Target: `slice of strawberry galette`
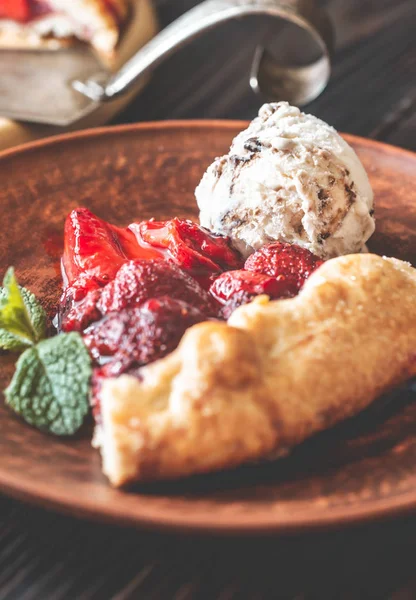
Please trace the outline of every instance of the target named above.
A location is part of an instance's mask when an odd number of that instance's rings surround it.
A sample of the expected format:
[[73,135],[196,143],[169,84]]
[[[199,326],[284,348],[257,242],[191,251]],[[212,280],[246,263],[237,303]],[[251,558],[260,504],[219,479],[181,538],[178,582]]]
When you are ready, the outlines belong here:
[[416,270],[401,261],[361,253],[324,261],[298,246],[280,242],[267,243],[245,261],[226,237],[212,234],[194,223],[176,218],[163,222],[151,220],[120,229],[101,220],[86,209],[77,209],[67,217],[63,263],[65,286],[59,313],[60,327],[65,331],[80,331],[95,365],[92,387],[92,402],[96,423],[95,444],[101,448],[104,472],[116,487],[133,481],[178,477],[237,465],[298,444],[310,435],[362,410],[382,392],[416,374],[415,348],[416,344]]
[[107,56],[112,54],[119,40],[121,29],[127,18],[128,7],[127,0],[0,0],[0,48],[45,48],[54,49],[59,48],[75,39],[80,40],[89,44],[100,53]]

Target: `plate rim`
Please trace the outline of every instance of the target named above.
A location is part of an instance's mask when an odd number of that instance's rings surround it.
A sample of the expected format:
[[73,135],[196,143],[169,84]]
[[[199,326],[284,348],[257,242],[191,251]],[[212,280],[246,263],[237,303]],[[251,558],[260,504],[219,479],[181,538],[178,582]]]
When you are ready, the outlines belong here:
[[[142,122],[103,126],[58,134],[37,140],[23,143],[0,151],[0,160],[12,157],[23,152],[30,152],[40,148],[84,138],[92,138],[104,135],[115,135],[122,133],[139,130],[167,129],[184,128],[206,128],[219,127],[230,130],[247,127],[250,121],[246,120],[216,119],[174,119],[162,121],[146,121]],[[345,132],[339,131],[340,135],[348,141],[358,145],[364,145],[379,148],[384,148],[387,152],[404,155],[411,159],[415,159],[416,151],[414,151],[377,140]]]
[[[204,513],[204,522],[200,518],[199,513],[176,514],[173,518],[164,514],[160,509],[149,510],[147,505],[140,515],[123,514],[112,509],[112,505],[102,505],[98,512],[93,498],[87,501],[68,500],[63,493],[48,491],[47,483],[33,491],[35,486],[22,484],[21,479],[9,476],[8,483],[4,484],[0,476],[0,491],[9,497],[43,509],[51,509],[62,514],[94,522],[146,530],[170,533],[227,535],[238,536],[266,536],[291,535],[338,530],[351,526],[367,525],[413,514],[416,509],[416,491],[403,492],[400,496],[367,501],[368,505],[363,509],[363,502],[356,506],[336,507],[317,515],[308,515],[305,510],[294,516],[285,516],[285,520],[259,518],[258,512],[253,518],[245,512],[244,520],[228,521],[226,516],[221,516],[216,513],[212,519],[208,512]],[[15,485],[9,483],[16,480]]]
[[[322,531],[388,519],[408,514],[416,511],[416,489],[406,491],[395,497],[372,499],[367,504],[363,500],[357,505],[334,507],[320,513],[311,514],[304,510],[294,514],[286,514],[283,519],[269,514],[269,521],[257,512],[244,514],[244,518],[229,522],[227,516],[216,513],[212,518],[207,510],[203,522],[199,512],[183,514],[166,515],[162,509],[145,504],[140,515],[122,514],[116,510],[113,503],[101,504],[98,511],[94,498],[79,501],[75,498],[70,499],[58,490],[51,490],[46,482],[38,486],[8,472],[5,478],[0,467],[0,491],[9,496],[48,509],[52,509],[62,513],[90,520],[154,530],[173,532],[236,535],[273,535],[303,533],[310,531]],[[140,131],[169,130],[188,128],[193,129],[206,129],[219,128],[232,131],[245,128],[249,122],[244,120],[210,119],[154,121],[108,126],[61,134],[19,145],[0,152],[0,161],[18,156],[23,153],[30,153],[46,147],[63,144],[85,138],[96,138]],[[410,160],[416,160],[416,152],[379,141],[351,134],[341,133],[346,140],[354,145],[380,149],[391,155],[403,156]]]

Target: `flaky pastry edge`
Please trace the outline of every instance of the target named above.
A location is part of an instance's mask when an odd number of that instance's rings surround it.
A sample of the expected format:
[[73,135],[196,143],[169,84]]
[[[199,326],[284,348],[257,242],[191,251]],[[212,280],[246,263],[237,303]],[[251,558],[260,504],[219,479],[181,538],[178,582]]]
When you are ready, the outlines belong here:
[[101,424],[97,429],[95,441],[101,452],[104,472],[115,487],[133,482],[175,478],[232,467],[292,448],[314,434],[360,412],[381,394],[416,374],[416,270],[407,263],[370,254],[357,254],[332,259],[323,264],[308,280],[299,295],[294,299],[271,301],[263,296],[236,310],[227,323],[205,322],[194,326],[185,333],[178,348],[168,356],[142,369],[142,381],[127,375],[105,381],[101,393]]

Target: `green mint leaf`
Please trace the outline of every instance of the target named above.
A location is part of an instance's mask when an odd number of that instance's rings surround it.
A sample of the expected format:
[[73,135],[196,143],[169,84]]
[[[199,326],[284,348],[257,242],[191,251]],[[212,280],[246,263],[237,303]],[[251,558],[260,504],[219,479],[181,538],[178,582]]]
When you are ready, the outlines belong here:
[[14,376],[5,393],[7,404],[28,423],[44,431],[59,435],[72,435],[80,428],[89,410],[89,382],[92,370],[90,357],[80,334],[74,332],[59,335],[41,342],[25,351],[18,359]]
[[45,312],[33,293],[26,289],[19,286],[15,277],[13,268],[9,268],[5,275],[2,288],[0,288],[0,349],[16,351],[22,350],[36,343],[40,340],[44,338],[46,329],[46,316]]

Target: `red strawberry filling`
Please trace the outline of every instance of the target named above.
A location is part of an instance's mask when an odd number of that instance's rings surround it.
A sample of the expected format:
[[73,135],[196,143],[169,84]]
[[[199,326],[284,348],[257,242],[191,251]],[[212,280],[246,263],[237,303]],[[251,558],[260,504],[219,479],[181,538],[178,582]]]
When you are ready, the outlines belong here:
[[90,290],[80,302],[71,302],[71,287],[63,294],[61,310],[61,326],[66,331],[82,331],[91,323],[100,319],[104,315],[111,312],[117,312],[139,306],[151,298],[158,298],[164,296],[185,301],[202,312],[207,317],[216,315],[218,308],[211,295],[200,286],[198,282],[174,264],[158,259],[136,259],[124,263],[118,271],[113,281],[101,288]]
[[274,299],[288,298],[296,296],[311,273],[324,262],[307,250],[295,245],[285,243],[275,242],[261,248],[247,259],[243,270],[230,271],[219,276],[211,286],[210,292],[218,302],[223,305],[220,314],[223,318],[228,319],[233,311],[240,306],[249,302],[257,295],[265,294]]
[[[55,12],[46,0],[0,0],[0,19],[7,19],[19,22],[28,22],[43,15]],[[123,20],[123,16],[118,7],[118,4],[112,0],[103,0],[106,9],[114,18],[119,23]]]
[[135,234],[140,244],[144,242],[155,248],[164,249],[167,253],[166,259],[173,261],[195,278],[205,287],[209,287],[212,276],[220,273],[226,269],[238,268],[242,266],[241,256],[231,247],[229,239],[221,236],[215,236],[191,221],[174,218],[174,219],[162,222],[153,220],[130,225],[130,228]]
[[24,22],[30,19],[31,13],[30,6],[28,0],[0,0],[0,18],[5,18],[21,22]]
[[209,294],[201,287],[197,281],[189,276],[176,265],[160,260],[135,260],[127,263],[120,268],[114,281],[107,285],[103,290],[98,306],[102,314],[138,306],[148,299],[166,296],[184,301],[207,315],[215,315],[216,308]]
[[125,372],[140,377],[140,367],[165,356],[175,349],[186,330],[193,325],[206,320],[206,315],[198,309],[180,300],[164,296],[147,301],[139,307],[124,309],[119,312],[110,312],[100,321],[91,325],[84,333],[84,340],[95,363],[103,365],[96,369],[94,374],[92,403],[95,417],[99,419],[99,395],[102,378],[115,377]]
[[163,257],[163,253],[146,245],[141,246],[132,232],[127,228],[122,228],[111,225],[97,217],[87,209],[81,207],[71,212],[66,221],[65,228],[64,253],[62,263],[69,288],[74,288],[73,293],[75,301],[81,299],[91,288],[100,287],[113,280],[120,267],[128,260],[138,258],[142,259],[159,258]]
[[7,19],[24,23],[43,15],[53,12],[48,2],[41,0],[0,0],[0,19]]
[[224,319],[228,319],[233,311],[240,306],[250,302],[254,297],[264,294],[268,295],[271,299],[286,298],[295,295],[292,290],[288,289],[285,280],[258,273],[243,270],[225,272],[215,280],[210,289],[210,292],[218,302],[223,305],[220,310],[220,314]]
[[84,331],[84,340],[93,358],[101,366],[101,373],[107,376],[115,376],[122,373],[135,371],[140,367],[168,354],[177,346],[185,330],[196,323],[207,320],[207,315],[183,301],[164,296],[148,300],[139,307],[124,309],[117,312],[110,312],[99,321],[93,324]]
[[65,331],[77,330],[83,333],[85,342],[96,365],[93,383],[93,404],[98,415],[98,397],[102,378],[128,373],[140,376],[141,367],[171,352],[177,345],[188,327],[210,318],[227,319],[236,308],[251,301],[256,295],[265,294],[273,299],[293,297],[297,294],[310,274],[323,263],[320,259],[300,247],[276,242],[265,246],[248,258],[244,266],[241,256],[232,247],[229,238],[214,235],[192,222],[175,218],[164,222],[154,221],[135,223],[126,228],[116,227],[100,219],[84,207],[73,211],[68,217],[65,227],[65,242],[62,262],[65,284],[59,312],[61,328]]
[[244,265],[244,269],[254,272],[270,276],[279,279],[289,295],[296,295],[312,272],[318,268],[324,262],[309,251],[296,245],[278,242],[275,242],[263,247],[249,257]]
[[[84,207],[71,212],[66,221],[64,251],[62,265],[66,287],[63,292],[59,313],[60,326],[65,331],[77,330],[83,333],[85,341],[95,362],[99,366],[95,379],[127,372],[137,373],[141,366],[165,355],[175,348],[186,329],[194,323],[218,316],[219,306],[215,299],[198,283],[231,268],[242,265],[242,259],[231,247],[228,239],[212,235],[191,222],[176,219],[155,225],[155,221],[132,225],[127,228],[116,227],[100,219]],[[147,229],[162,234],[168,230],[169,236],[146,236]]]

